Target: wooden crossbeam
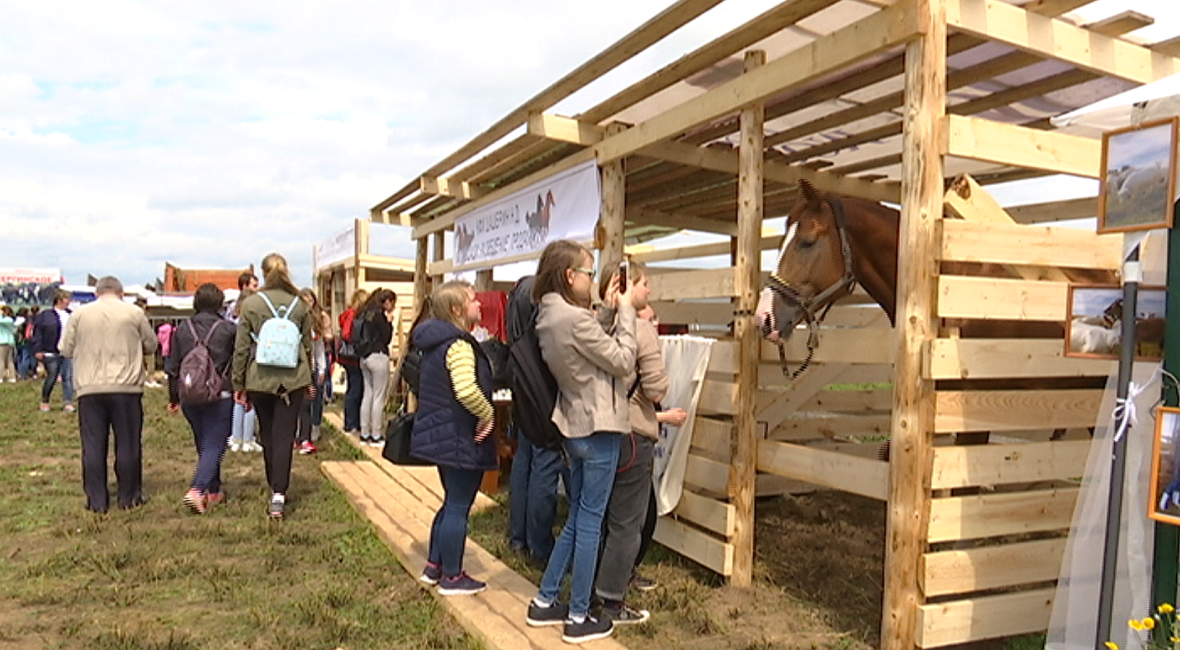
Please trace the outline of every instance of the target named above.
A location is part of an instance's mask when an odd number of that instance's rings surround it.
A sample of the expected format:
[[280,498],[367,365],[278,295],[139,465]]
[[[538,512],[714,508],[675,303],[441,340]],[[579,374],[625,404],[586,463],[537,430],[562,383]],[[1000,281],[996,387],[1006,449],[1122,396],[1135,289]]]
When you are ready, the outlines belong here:
[[736,221],[726,222],[659,211],[641,206],[631,206],[626,209],[626,220],[638,224],[646,224],[727,235],[732,236],[736,231]]
[[601,141],[604,136],[604,129],[593,123],[556,115],[540,113],[529,114],[528,123],[528,132],[539,137],[585,146],[593,145]]
[[1043,131],[976,118],[948,115],[945,119],[943,152],[947,155],[1068,174],[1089,178],[1097,178],[1100,174],[1101,144],[1098,140],[1083,137]]
[[1108,36],[1119,36],[1153,24],[1155,20],[1150,16],[1134,11],[1125,11],[1099,21],[1085,25],[1084,28]]
[[986,0],[946,0],[947,26],[984,39],[998,42],[1051,59],[1059,60],[1098,74],[1143,84],[1168,76],[1180,70],[1176,59],[1129,42],[1094,32],[1005,3]]
[[1005,209],[1017,223],[1030,224],[1096,217],[1098,208],[1097,197],[1086,197],[1072,200],[1010,206]]

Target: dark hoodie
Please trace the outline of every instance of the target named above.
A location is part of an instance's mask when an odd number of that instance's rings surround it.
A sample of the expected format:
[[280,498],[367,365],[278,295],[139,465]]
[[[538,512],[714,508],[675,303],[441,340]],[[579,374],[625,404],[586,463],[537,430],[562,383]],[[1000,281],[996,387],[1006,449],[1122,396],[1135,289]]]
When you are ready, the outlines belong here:
[[477,444],[474,439],[478,418],[458,401],[450,374],[446,366],[447,351],[454,342],[460,339],[467,341],[473,348],[476,362],[476,379],[481,391],[490,402],[492,386],[492,369],[485,354],[472,336],[446,321],[433,319],[422,322],[411,334],[414,347],[421,351],[419,403],[411,440],[411,454],[415,457],[441,466],[475,470],[489,470],[498,468],[494,441],[491,436]]

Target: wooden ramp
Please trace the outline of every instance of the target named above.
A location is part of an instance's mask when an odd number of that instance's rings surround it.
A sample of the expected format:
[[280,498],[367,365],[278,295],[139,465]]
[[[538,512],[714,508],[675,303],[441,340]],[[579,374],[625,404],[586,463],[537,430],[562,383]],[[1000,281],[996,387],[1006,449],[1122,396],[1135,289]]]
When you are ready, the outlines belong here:
[[[320,464],[322,471],[342,488],[349,499],[362,515],[369,519],[405,569],[416,578],[425,565],[431,523],[441,500],[438,492],[432,491],[423,480],[434,468],[402,468],[382,461],[380,465],[366,461],[326,461]],[[508,650],[553,650],[570,647],[562,642],[559,627],[531,628],[524,622],[528,604],[538,588],[476,544],[468,539],[464,561],[465,570],[489,584],[486,591],[473,596],[442,597],[430,590],[467,632],[483,641],[487,647]],[[594,642],[593,647],[605,650],[626,650],[625,646],[612,639]]]

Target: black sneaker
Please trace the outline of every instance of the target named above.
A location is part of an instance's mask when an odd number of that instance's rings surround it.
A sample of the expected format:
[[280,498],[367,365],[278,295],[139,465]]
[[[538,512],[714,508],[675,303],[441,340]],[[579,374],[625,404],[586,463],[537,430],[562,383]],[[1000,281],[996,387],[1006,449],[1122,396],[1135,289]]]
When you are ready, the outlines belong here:
[[473,579],[464,572],[461,572],[457,577],[443,577],[439,582],[439,586],[438,593],[443,596],[476,594],[485,590],[487,586],[484,582]]
[[272,519],[283,519],[285,512],[285,496],[281,494],[277,493],[273,494],[268,507],[268,516]]
[[658,583],[654,580],[636,573],[633,573],[630,580],[630,586],[637,591],[642,592],[648,592],[658,588]]
[[419,577],[419,581],[428,585],[434,585],[438,584],[441,578],[441,569],[439,565],[428,563]]
[[534,602],[530,602],[526,621],[528,625],[535,627],[559,625],[565,623],[569,612],[568,604],[560,603],[554,603],[547,607],[541,607]]
[[624,604],[617,608],[608,606],[604,606],[602,610],[604,617],[609,617],[614,624],[624,625],[637,624],[645,622],[650,619],[650,612],[647,610],[640,610]]
[[563,635],[561,639],[567,643],[577,644],[609,637],[613,631],[613,622],[607,615],[599,618],[589,615],[581,622],[575,622],[571,619],[564,622]]

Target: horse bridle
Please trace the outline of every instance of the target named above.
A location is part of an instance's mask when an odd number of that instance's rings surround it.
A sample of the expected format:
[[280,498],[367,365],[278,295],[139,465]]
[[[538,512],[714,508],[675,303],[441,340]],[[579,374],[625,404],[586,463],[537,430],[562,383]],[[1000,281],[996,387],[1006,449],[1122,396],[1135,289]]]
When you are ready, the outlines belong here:
[[[834,298],[839,292],[850,293],[855,289],[856,279],[853,271],[851,250],[847,233],[845,212],[839,198],[825,197],[824,201],[829,205],[835,218],[844,266],[843,276],[814,296],[804,296],[776,273],[771,273],[767,282],[767,287],[782,299],[802,312],[804,321],[808,324],[807,356],[799,368],[792,373],[788,368],[784,343],[780,340],[777,344],[779,353],[780,363],[784,376],[791,380],[796,379],[810,364],[815,350],[818,346],[818,327],[834,304]],[[822,313],[815,313],[820,305],[824,305]],[[799,321],[795,321],[790,327],[797,325]],[[781,254],[778,263],[781,265]]]

